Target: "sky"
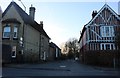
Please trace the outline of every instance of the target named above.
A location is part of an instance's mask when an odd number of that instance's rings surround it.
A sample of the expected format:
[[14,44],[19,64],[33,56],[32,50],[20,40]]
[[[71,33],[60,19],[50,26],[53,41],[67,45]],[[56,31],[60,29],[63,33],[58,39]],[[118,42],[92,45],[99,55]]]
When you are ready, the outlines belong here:
[[[59,46],[71,38],[75,38],[79,39],[80,35],[80,31],[82,31],[83,26],[88,23],[91,19],[91,15],[93,10],[95,10],[99,11],[104,5],[106,2],[117,14],[118,12],[118,1],[120,0],[100,0],[98,3],[98,0],[21,0],[23,4],[24,4],[26,8],[26,11],[29,15],[29,8],[31,5],[31,4],[36,8],[35,17],[35,22],[36,20],[39,24],[41,20],[42,22],[43,20],[44,28],[44,29],[50,37],[51,38],[50,42],[51,41],[55,43]],[[2,9],[3,13],[12,0],[0,0],[0,5]],[[14,0],[24,11],[25,9],[19,0]]]

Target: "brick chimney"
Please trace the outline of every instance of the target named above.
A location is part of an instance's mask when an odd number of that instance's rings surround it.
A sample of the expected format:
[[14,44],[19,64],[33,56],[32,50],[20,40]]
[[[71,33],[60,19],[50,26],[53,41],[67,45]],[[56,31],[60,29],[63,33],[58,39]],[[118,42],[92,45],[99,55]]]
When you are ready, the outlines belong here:
[[93,18],[97,15],[97,11],[96,10],[92,12],[92,18]]
[[35,6],[34,8],[31,4],[31,7],[29,9],[29,14],[34,21],[35,13]]

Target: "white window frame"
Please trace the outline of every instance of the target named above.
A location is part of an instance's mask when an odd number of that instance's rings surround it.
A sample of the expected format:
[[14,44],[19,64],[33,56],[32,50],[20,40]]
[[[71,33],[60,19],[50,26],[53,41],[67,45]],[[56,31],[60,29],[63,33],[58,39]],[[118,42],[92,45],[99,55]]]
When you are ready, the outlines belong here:
[[[8,25],[4,26],[3,31],[3,38],[10,38],[11,29],[10,25],[6,24]],[[5,33],[9,33],[9,37],[5,36]],[[8,31],[5,30],[5,28],[6,28],[9,27]]]
[[[100,47],[101,45],[101,50],[108,50],[106,49],[106,45],[110,45],[110,49],[109,50],[115,50],[115,44],[113,43],[101,43]],[[103,48],[104,45],[104,49]],[[113,49],[112,48],[113,45]]]
[[[13,46],[12,49],[11,57],[14,58],[16,58],[16,46]],[[15,53],[14,56],[12,55],[13,51]]]
[[[13,32],[13,38],[17,38],[18,28],[15,24],[14,28],[14,32],[13,30],[14,34]],[[16,35],[14,35],[15,34],[16,32]]]
[[[114,37],[114,27],[112,26],[101,26],[100,28],[102,38],[103,37]],[[106,29],[107,28],[109,28],[109,32],[107,36]]]

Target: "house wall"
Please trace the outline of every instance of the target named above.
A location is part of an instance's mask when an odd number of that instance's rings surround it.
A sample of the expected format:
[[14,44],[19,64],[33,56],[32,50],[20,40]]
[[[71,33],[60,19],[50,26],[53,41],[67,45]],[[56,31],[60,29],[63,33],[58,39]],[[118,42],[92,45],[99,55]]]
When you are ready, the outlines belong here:
[[[3,20],[10,19],[15,19],[21,23],[18,26],[18,32],[17,36],[18,34],[17,40],[13,40],[12,37],[13,36],[11,36],[10,40],[4,40],[3,43],[4,44],[10,45],[12,47],[16,46],[16,54],[17,58],[15,59],[25,61],[30,61],[34,62],[40,60],[42,55],[43,57],[44,55],[44,59],[47,59],[49,50],[49,38],[48,38],[41,33],[43,32],[38,31],[34,28],[32,27],[34,26],[31,26],[25,23],[24,21],[19,14],[14,6],[12,5],[8,10],[6,14],[4,15]],[[20,38],[24,38],[23,39],[22,43],[23,42],[22,48],[20,45]],[[11,24],[11,26],[15,25],[13,24],[15,23],[8,23],[6,24]],[[5,26],[5,24],[1,25],[4,26]],[[13,34],[11,31],[11,35]],[[13,27],[12,30],[13,32]]]
[[[23,30],[23,25],[24,23],[22,19],[15,9],[14,5],[13,7],[12,5],[11,7],[4,16],[3,19],[4,20],[14,18],[18,20],[18,21],[22,24],[18,25],[18,38],[19,40],[21,36],[22,38]],[[1,25],[4,26],[6,24]],[[12,22],[11,25],[13,24]]]
[[[24,53],[26,60],[30,60],[34,58],[35,61],[38,61],[39,60],[39,56],[40,50],[39,52],[40,42],[40,35],[39,31],[35,30],[34,28],[29,25],[26,25],[25,23],[24,32],[24,50],[25,52]],[[32,58],[31,59],[31,57],[32,57]]]
[[[94,22],[91,22],[90,26],[89,24],[90,29],[89,30],[90,38],[90,42],[94,42],[94,45],[93,43],[89,43],[91,47],[90,49],[98,50],[99,49],[100,51],[101,49],[101,44],[106,43],[110,44],[113,43],[114,43],[115,37],[114,37],[117,30],[118,30],[120,24],[118,23],[120,23],[118,18],[109,11],[111,10],[105,9],[96,17],[97,18],[92,21]],[[105,26],[109,27],[109,26],[113,27],[114,35],[114,36],[108,37],[102,37],[102,33],[100,33],[104,30],[100,28],[103,26]],[[110,34],[112,34],[111,32]],[[97,49],[95,48],[99,48]]]
[[86,29],[81,39],[80,44],[80,48],[81,48],[87,43],[86,38]]
[[52,61],[55,59],[55,48],[50,46],[49,55],[49,60]]
[[[115,62],[117,66],[119,62],[118,62],[120,58],[118,58],[119,54],[119,52],[116,46],[115,45],[115,37],[118,30],[119,32],[120,24],[120,19],[118,15],[107,6],[109,5],[104,5],[104,8],[101,9],[97,15],[97,16],[94,17],[89,23],[89,25],[88,23],[86,27],[88,31],[87,33],[89,34],[84,34],[87,32],[84,32],[83,36],[80,42],[81,49],[80,50],[80,58],[81,62],[88,64],[100,65],[100,66],[104,65],[109,66],[114,66],[114,64]],[[89,38],[88,39],[88,40],[87,44],[84,43],[85,37]],[[110,35],[106,35],[106,33],[106,31],[109,31],[109,33],[107,33],[108,34]],[[109,28],[109,30],[104,28],[105,27]],[[104,34],[103,32],[104,29]],[[102,28],[103,26],[103,30]],[[113,30],[112,28],[113,26]],[[87,49],[89,50],[86,50]]]
[[88,34],[89,36],[88,29],[87,29],[85,30],[80,42],[80,51],[84,51],[89,50],[89,45],[88,47],[89,44],[88,43],[89,41]]
[[41,60],[47,60],[48,59],[49,51],[49,39],[45,36],[41,34]]
[[[15,9],[15,8],[16,7],[12,6],[10,8],[5,15],[4,14],[3,20],[9,19],[13,19],[13,18],[18,20],[21,24],[16,24],[18,27],[18,35],[17,40],[13,40],[12,36],[13,28],[13,27],[15,23],[8,23],[4,24],[6,23],[2,23],[2,28],[7,24],[10,24],[11,26],[11,32],[12,30],[10,40],[4,40],[3,39],[2,44],[8,45],[12,46],[10,47],[16,46],[16,56],[19,56],[20,47],[19,46],[19,41],[21,36],[22,38],[23,30],[23,21],[20,16]],[[16,57],[16,59],[17,59],[17,58]]]
[[[43,54],[40,52],[44,52],[42,51],[46,52],[46,57],[47,57],[49,49],[49,39],[44,36],[45,35],[40,34],[40,32],[35,29],[31,26],[27,24],[24,23],[21,17],[16,10],[14,6],[11,6],[10,8],[5,15],[4,14],[3,20],[14,18],[16,19],[21,23],[18,27],[18,39],[16,40],[5,40],[4,39],[3,44],[7,44],[12,46],[16,46],[17,51],[16,54],[19,58],[19,51],[21,51],[21,48],[19,42],[21,37],[23,37],[23,41],[24,45],[22,46],[24,46],[23,48],[24,52],[23,50],[24,60],[26,61],[28,60],[33,60],[34,57],[34,60],[38,61],[40,58],[40,54]],[[13,25],[13,23],[9,23],[12,25]],[[5,26],[5,24],[2,25]],[[43,44],[43,48],[42,46]],[[32,59],[31,58],[32,56]]]

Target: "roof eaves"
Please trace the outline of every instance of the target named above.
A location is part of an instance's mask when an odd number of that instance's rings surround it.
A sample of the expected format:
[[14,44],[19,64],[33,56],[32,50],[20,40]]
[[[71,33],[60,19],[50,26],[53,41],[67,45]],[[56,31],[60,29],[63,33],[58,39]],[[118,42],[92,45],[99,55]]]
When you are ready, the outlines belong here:
[[83,26],[85,27],[83,27],[81,35],[78,42],[80,42],[86,29],[86,25]]
[[95,20],[96,17],[98,17],[99,13],[100,14],[107,4],[105,4],[98,12],[96,16],[90,20],[86,25],[87,28],[90,24],[91,24],[93,20]]
[[97,16],[103,11],[101,10],[105,10],[103,9],[107,7],[120,21],[120,18],[117,13],[113,10],[112,9],[109,5],[105,4],[98,12],[96,16],[92,19],[90,20],[86,26],[87,28],[92,22],[93,21],[97,18],[95,17],[99,17]]
[[16,23],[21,24],[17,19],[11,18],[12,19],[7,19],[2,21],[2,23]]
[[12,2],[11,2],[6,9],[2,14],[2,17],[4,17],[4,16],[12,5]]

